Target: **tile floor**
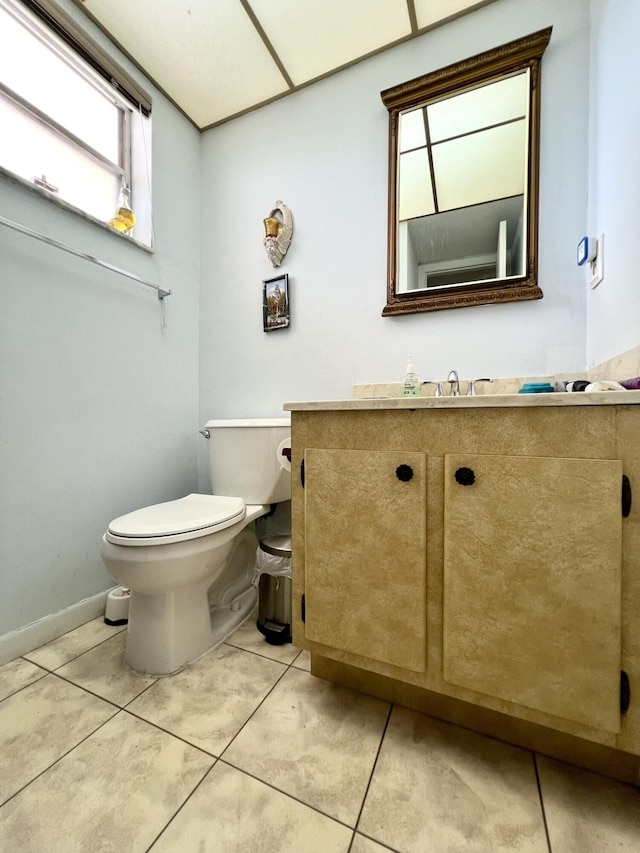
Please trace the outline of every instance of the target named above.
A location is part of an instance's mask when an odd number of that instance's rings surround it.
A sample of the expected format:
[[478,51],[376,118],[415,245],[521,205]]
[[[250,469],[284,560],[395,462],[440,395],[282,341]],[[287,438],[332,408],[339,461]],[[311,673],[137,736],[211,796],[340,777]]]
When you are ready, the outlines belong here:
[[308,655],[291,646],[277,647],[267,644],[250,620],[225,643],[175,676],[161,680],[133,675],[122,662],[126,632],[97,619],[0,668],[0,850],[21,853],[91,853],[95,851],[173,853],[362,853],[500,853],[608,853],[640,850],[640,791],[477,734],[330,684],[310,675]]

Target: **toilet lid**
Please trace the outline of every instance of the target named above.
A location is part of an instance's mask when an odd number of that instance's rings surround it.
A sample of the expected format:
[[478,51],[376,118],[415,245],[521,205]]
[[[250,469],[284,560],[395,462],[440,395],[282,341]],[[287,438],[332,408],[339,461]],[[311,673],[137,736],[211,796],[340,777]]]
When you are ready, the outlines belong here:
[[245,518],[245,504],[242,498],[237,497],[191,494],[180,499],[162,503],[143,508],[117,518],[108,525],[108,532],[111,536],[135,539],[147,539],[161,537],[172,537],[189,533],[202,536],[228,527]]

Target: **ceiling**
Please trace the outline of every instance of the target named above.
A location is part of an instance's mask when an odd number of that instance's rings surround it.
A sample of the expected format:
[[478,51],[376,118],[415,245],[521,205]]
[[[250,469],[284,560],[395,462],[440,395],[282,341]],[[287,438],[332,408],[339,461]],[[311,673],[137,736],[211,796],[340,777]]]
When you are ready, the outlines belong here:
[[200,130],[212,127],[293,92],[391,46],[417,36],[444,21],[463,14],[494,0],[374,0],[239,0],[73,0]]

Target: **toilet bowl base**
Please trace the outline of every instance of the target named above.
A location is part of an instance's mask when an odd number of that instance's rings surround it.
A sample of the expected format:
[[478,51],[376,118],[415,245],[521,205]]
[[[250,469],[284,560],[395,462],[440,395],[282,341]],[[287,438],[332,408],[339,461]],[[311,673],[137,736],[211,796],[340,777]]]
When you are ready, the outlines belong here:
[[211,609],[208,602],[206,583],[160,595],[148,595],[132,592],[131,596],[125,653],[125,661],[133,671],[141,675],[162,676],[173,675],[195,660],[225,641],[233,631],[249,618],[257,604],[257,590],[252,585],[227,606]]

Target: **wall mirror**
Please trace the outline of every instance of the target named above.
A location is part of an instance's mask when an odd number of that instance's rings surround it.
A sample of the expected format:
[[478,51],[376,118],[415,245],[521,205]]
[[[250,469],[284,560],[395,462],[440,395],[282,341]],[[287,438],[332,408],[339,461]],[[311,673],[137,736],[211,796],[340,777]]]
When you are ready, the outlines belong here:
[[549,28],[380,93],[389,114],[388,287],[383,316],[542,298],[537,278],[538,188],[540,115],[540,62],[552,32]]

